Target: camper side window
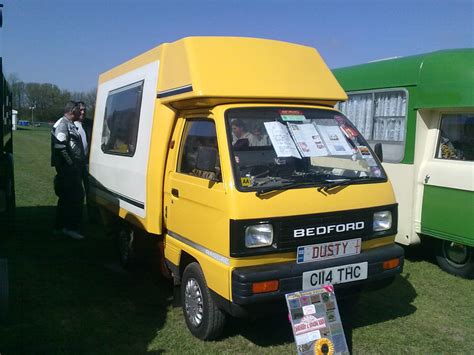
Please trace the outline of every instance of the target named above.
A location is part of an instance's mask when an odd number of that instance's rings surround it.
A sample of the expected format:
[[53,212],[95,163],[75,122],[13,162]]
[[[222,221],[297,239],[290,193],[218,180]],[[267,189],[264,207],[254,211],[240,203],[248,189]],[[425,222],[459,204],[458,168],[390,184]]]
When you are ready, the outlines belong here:
[[144,80],[109,92],[107,99],[102,133],[102,151],[107,154],[121,155],[130,157],[134,155],[137,144],[137,140]]
[[468,113],[466,114],[446,114],[442,116],[440,125],[438,143],[437,145],[436,158],[441,159],[455,160],[474,161],[474,113]]
[[216,131],[214,122],[209,120],[190,120],[186,123],[183,142],[181,146],[178,167],[178,172],[191,175],[210,180],[219,180],[220,172],[220,167],[217,143]]
[[338,103],[337,108],[347,116],[372,146],[379,142],[383,143],[384,147],[384,161],[391,162],[400,162],[404,158],[408,99],[408,92],[403,89],[395,89],[393,90],[379,90],[353,93],[349,93],[347,101]]

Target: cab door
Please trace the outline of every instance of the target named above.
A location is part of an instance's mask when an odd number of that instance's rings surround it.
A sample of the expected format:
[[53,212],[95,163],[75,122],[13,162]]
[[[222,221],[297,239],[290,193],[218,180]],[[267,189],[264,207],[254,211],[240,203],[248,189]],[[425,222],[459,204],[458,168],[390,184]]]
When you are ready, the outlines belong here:
[[[216,291],[220,284],[222,289],[219,293],[227,295],[228,289],[221,276],[227,272],[229,244],[229,220],[226,207],[226,193],[220,172],[220,158],[216,132],[216,123],[212,116],[191,115],[178,120],[173,137],[172,147],[167,164],[164,193],[165,209],[165,220],[167,231],[167,237],[184,244],[187,249],[193,253],[193,257],[198,258],[207,280],[208,286]],[[213,169],[205,170],[200,169],[198,162],[203,159],[200,155],[204,151],[210,152],[214,150],[216,154]]]

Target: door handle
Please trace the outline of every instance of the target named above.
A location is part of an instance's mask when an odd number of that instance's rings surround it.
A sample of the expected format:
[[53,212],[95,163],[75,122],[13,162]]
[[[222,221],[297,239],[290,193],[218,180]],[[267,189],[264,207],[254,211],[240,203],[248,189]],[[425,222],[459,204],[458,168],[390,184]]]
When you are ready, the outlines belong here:
[[174,197],[179,198],[179,190],[175,188],[172,188],[171,191],[171,193]]

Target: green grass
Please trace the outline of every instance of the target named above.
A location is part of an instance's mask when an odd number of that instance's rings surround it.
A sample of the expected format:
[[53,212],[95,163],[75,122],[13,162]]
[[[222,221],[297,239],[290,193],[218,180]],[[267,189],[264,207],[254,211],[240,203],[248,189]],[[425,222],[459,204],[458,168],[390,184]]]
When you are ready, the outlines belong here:
[[[51,232],[56,200],[52,187],[53,170],[49,165],[49,130],[34,128],[14,132],[17,203],[15,235],[6,235],[3,231],[0,240],[0,258],[8,258],[10,278],[10,311],[7,319],[0,323],[0,354],[141,354],[150,353],[275,354],[296,352],[290,328],[284,315],[255,320],[230,319],[221,340],[212,342],[202,342],[191,336],[185,325],[181,309],[173,306],[172,289],[170,283],[155,280],[154,276],[145,270],[129,273],[123,271],[117,266],[112,242],[99,226],[85,225],[86,240],[79,241],[53,236]],[[423,253],[411,250],[406,261],[404,272],[391,286],[380,291],[363,294],[357,308],[353,310],[353,349],[356,354],[377,353],[399,354],[466,353],[474,352],[474,283],[444,273]]]

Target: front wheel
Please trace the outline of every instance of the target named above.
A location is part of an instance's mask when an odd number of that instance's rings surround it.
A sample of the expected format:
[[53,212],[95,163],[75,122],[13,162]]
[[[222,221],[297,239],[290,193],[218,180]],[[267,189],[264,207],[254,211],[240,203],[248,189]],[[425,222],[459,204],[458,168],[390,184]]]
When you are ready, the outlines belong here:
[[474,248],[461,244],[446,240],[438,240],[437,245],[436,258],[438,263],[441,268],[449,273],[468,279],[474,278]]
[[187,266],[183,274],[181,289],[181,297],[183,312],[187,326],[193,335],[202,340],[211,340],[216,338],[221,334],[225,324],[225,314],[217,307],[212,298],[208,288],[201,268],[198,263],[194,262]]

